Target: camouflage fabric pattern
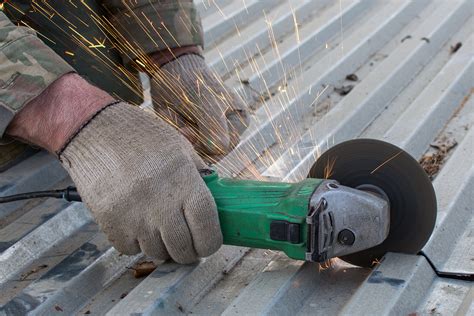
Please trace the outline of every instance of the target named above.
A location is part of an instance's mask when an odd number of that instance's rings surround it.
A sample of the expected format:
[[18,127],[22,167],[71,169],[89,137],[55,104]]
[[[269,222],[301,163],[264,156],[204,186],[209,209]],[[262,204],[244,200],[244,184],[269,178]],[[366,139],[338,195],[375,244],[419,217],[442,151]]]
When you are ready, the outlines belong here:
[[141,84],[134,69],[128,69],[124,65],[120,54],[113,40],[107,32],[107,27],[100,27],[107,24],[107,12],[97,0],[46,1],[10,0],[4,6],[4,12],[15,25],[28,25],[36,31],[40,39],[76,70],[84,78],[96,86],[106,91],[113,96],[133,104],[141,104],[143,94]]
[[102,3],[107,10],[111,13],[111,20],[115,28],[113,37],[118,38],[117,44],[121,47],[122,57],[125,63],[135,60],[140,60],[145,64],[147,60],[147,55],[154,52],[171,48],[194,45],[203,46],[203,32],[200,17],[194,5],[192,0],[103,0]]
[[0,172],[2,172],[9,168],[18,162],[22,159],[32,154],[38,150],[36,150],[26,144],[11,140],[9,143],[0,143]]
[[0,11],[0,137],[3,136],[5,130],[9,123],[20,109],[31,100],[37,96],[53,82],[63,74],[72,72],[75,70],[56,54],[40,40],[35,36],[35,32],[25,27],[18,27],[12,24],[8,18]]

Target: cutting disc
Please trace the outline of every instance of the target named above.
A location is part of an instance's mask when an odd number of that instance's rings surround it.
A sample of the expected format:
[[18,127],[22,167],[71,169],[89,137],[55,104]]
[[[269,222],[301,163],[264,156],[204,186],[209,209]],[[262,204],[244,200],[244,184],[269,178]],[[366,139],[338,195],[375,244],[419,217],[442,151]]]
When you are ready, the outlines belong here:
[[375,187],[383,191],[390,204],[390,224],[389,235],[382,244],[360,252],[340,257],[345,261],[358,266],[370,267],[384,256],[385,252],[398,252],[410,254],[417,254],[428,240],[434,228],[437,210],[436,196],[430,180],[417,161],[404,151],[393,145],[382,141],[370,139],[357,139],[344,142],[333,147],[325,152],[317,161],[310,170],[309,177],[334,179],[343,185],[354,188],[366,189]]

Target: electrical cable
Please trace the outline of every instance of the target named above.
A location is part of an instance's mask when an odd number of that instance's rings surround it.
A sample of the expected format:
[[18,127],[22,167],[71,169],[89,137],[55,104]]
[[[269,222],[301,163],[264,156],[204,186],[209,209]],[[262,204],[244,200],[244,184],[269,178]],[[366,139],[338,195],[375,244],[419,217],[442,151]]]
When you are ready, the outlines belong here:
[[0,203],[6,203],[23,200],[38,198],[45,198],[43,197],[63,199],[70,202],[75,201],[82,202],[81,198],[75,187],[70,186],[64,189],[44,191],[30,192],[0,197]]
[[[74,201],[81,202],[82,200],[80,196],[75,187],[70,186],[64,189],[44,191],[30,192],[0,197],[0,203],[6,203],[23,200],[38,198],[54,198],[63,199],[70,202]],[[434,271],[438,277],[450,279],[454,279],[468,281],[474,281],[474,274],[470,273],[458,272],[447,272],[439,271],[434,264],[427,255],[423,251],[419,251],[419,255],[425,257],[427,261]]]
[[460,280],[467,281],[474,281],[474,274],[472,273],[460,272],[451,272],[439,271],[427,254],[422,251],[421,250],[418,254],[424,257],[427,261],[438,277],[443,278]]

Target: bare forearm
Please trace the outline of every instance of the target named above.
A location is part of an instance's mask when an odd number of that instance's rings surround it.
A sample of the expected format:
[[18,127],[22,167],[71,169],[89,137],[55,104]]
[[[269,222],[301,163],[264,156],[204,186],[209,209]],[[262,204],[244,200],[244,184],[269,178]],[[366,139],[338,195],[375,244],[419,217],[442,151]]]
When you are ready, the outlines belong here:
[[[63,76],[50,85],[43,93],[28,103],[15,117],[8,127],[6,133],[11,136],[41,147],[51,152],[55,153],[61,149],[67,141],[81,126],[85,122],[99,110],[114,100],[111,96],[104,91],[90,84],[77,74],[71,73]],[[201,52],[200,48],[196,46],[189,46],[180,48],[153,53],[152,58],[158,65],[164,64],[173,59],[184,54],[197,54]]]
[[61,149],[67,141],[81,126],[85,122],[103,107],[114,100],[112,97],[105,92],[93,86],[76,74],[67,74],[58,79],[52,84],[40,95],[27,104],[15,117],[6,130],[7,134],[43,148],[54,153]]

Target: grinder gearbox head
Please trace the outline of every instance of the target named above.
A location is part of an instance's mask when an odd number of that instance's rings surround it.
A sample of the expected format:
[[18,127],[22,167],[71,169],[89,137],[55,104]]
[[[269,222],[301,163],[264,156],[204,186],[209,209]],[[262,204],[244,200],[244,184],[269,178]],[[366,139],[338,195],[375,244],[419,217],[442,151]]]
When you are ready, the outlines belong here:
[[360,266],[370,267],[376,262],[381,259],[386,252],[398,252],[412,254],[418,253],[428,240],[434,228],[437,210],[436,196],[430,180],[417,161],[403,150],[391,144],[382,141],[371,139],[355,139],[338,144],[325,152],[312,167],[308,177],[315,178],[332,179],[338,181],[341,185],[375,194],[383,198],[389,202],[389,230],[388,235],[382,243],[368,249],[341,256],[344,261]]
[[331,258],[347,255],[371,248],[383,242],[388,235],[390,218],[389,203],[384,196],[340,185],[334,180],[324,180],[311,195],[309,210],[306,220],[308,231],[306,260],[314,262],[324,262]]

